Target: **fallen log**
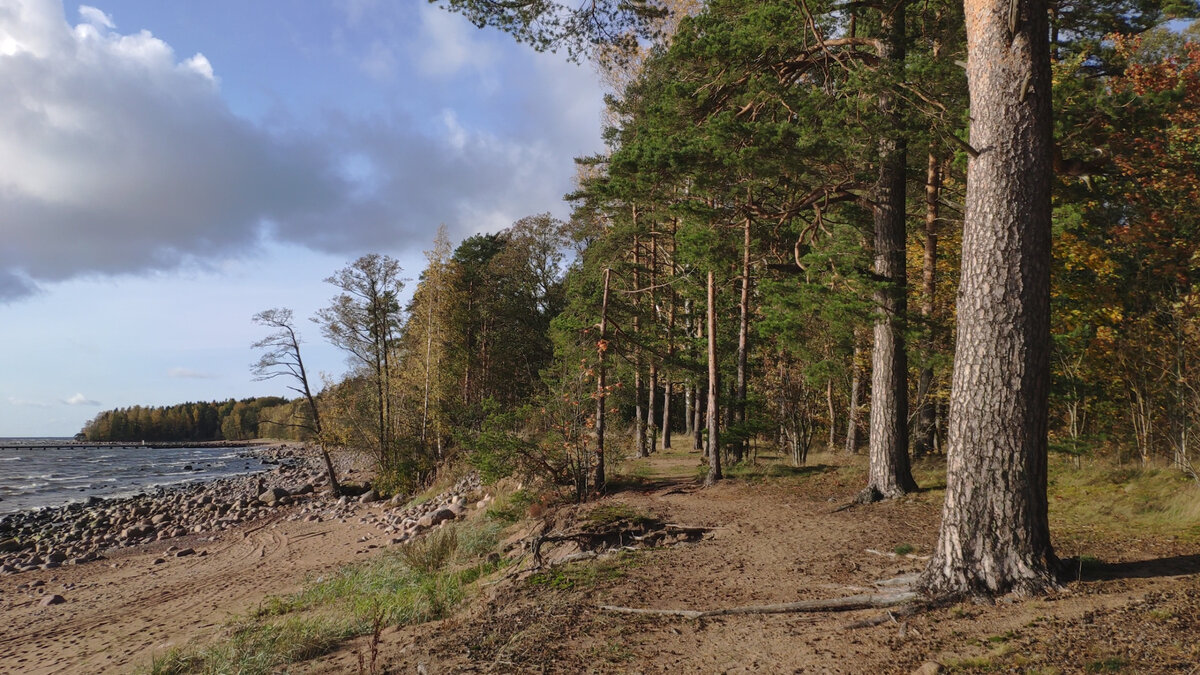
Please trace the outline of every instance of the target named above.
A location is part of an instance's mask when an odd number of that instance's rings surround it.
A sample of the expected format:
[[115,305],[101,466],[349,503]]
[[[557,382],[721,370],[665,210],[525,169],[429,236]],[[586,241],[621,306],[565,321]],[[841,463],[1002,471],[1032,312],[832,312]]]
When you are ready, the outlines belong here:
[[906,590],[887,594],[862,594],[837,598],[768,605],[748,606],[710,610],[684,610],[632,608],[607,605],[601,605],[600,610],[618,613],[638,615],[671,616],[693,619],[721,616],[742,615],[817,612],[835,612],[890,607],[916,600],[922,597],[917,592]]

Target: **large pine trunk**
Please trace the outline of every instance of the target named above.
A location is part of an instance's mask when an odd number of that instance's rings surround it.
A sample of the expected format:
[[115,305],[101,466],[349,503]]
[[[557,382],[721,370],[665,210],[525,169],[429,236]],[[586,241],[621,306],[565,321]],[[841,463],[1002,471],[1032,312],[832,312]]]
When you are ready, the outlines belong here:
[[[904,334],[906,311],[906,142],[898,114],[895,94],[886,92],[880,95],[879,106],[889,126],[879,144],[879,180],[875,190],[874,224],[875,232],[874,270],[880,284],[875,294],[878,315],[875,321],[869,430],[869,483],[857,498],[861,501],[896,498],[918,488],[911,474],[908,452],[907,354]],[[894,77],[903,78],[905,23],[903,2],[882,17],[880,59],[889,64]]]
[[935,553],[920,581],[925,590],[937,596],[1032,594],[1054,586],[1057,563],[1049,538],[1046,485],[1049,366],[1049,312],[1051,141],[1051,95],[1045,0],[966,0],[971,125],[969,142],[977,152],[968,167],[961,278],[957,306],[958,325],[950,404],[947,486],[942,525]]

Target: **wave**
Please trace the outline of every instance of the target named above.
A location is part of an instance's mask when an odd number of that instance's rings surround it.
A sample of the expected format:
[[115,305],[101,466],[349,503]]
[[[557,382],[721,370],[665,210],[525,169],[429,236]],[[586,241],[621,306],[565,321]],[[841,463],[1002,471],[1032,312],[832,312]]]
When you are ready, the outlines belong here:
[[20,456],[15,456],[11,457],[0,457],[0,461],[18,461],[24,459]]

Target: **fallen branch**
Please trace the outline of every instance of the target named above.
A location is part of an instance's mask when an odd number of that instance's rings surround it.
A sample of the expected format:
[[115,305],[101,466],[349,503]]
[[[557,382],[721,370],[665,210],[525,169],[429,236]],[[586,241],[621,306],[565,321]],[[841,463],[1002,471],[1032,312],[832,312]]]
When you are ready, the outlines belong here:
[[918,599],[920,595],[912,590],[888,594],[862,594],[838,598],[769,605],[735,607],[726,609],[702,610],[642,609],[604,605],[600,606],[600,610],[626,614],[664,616],[675,616],[692,619],[704,618],[717,616],[817,612],[834,612],[889,607],[906,603]]

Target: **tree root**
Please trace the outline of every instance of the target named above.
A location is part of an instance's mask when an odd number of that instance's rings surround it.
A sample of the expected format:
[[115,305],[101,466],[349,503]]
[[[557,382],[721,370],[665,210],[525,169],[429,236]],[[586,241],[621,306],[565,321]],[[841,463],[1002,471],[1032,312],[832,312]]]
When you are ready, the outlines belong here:
[[710,610],[691,610],[647,609],[602,605],[598,609],[618,613],[639,615],[674,616],[691,619],[737,615],[819,612],[835,612],[888,607],[904,604],[919,599],[921,595],[911,590],[903,590],[885,594],[862,594],[838,598],[756,606],[748,606]]

